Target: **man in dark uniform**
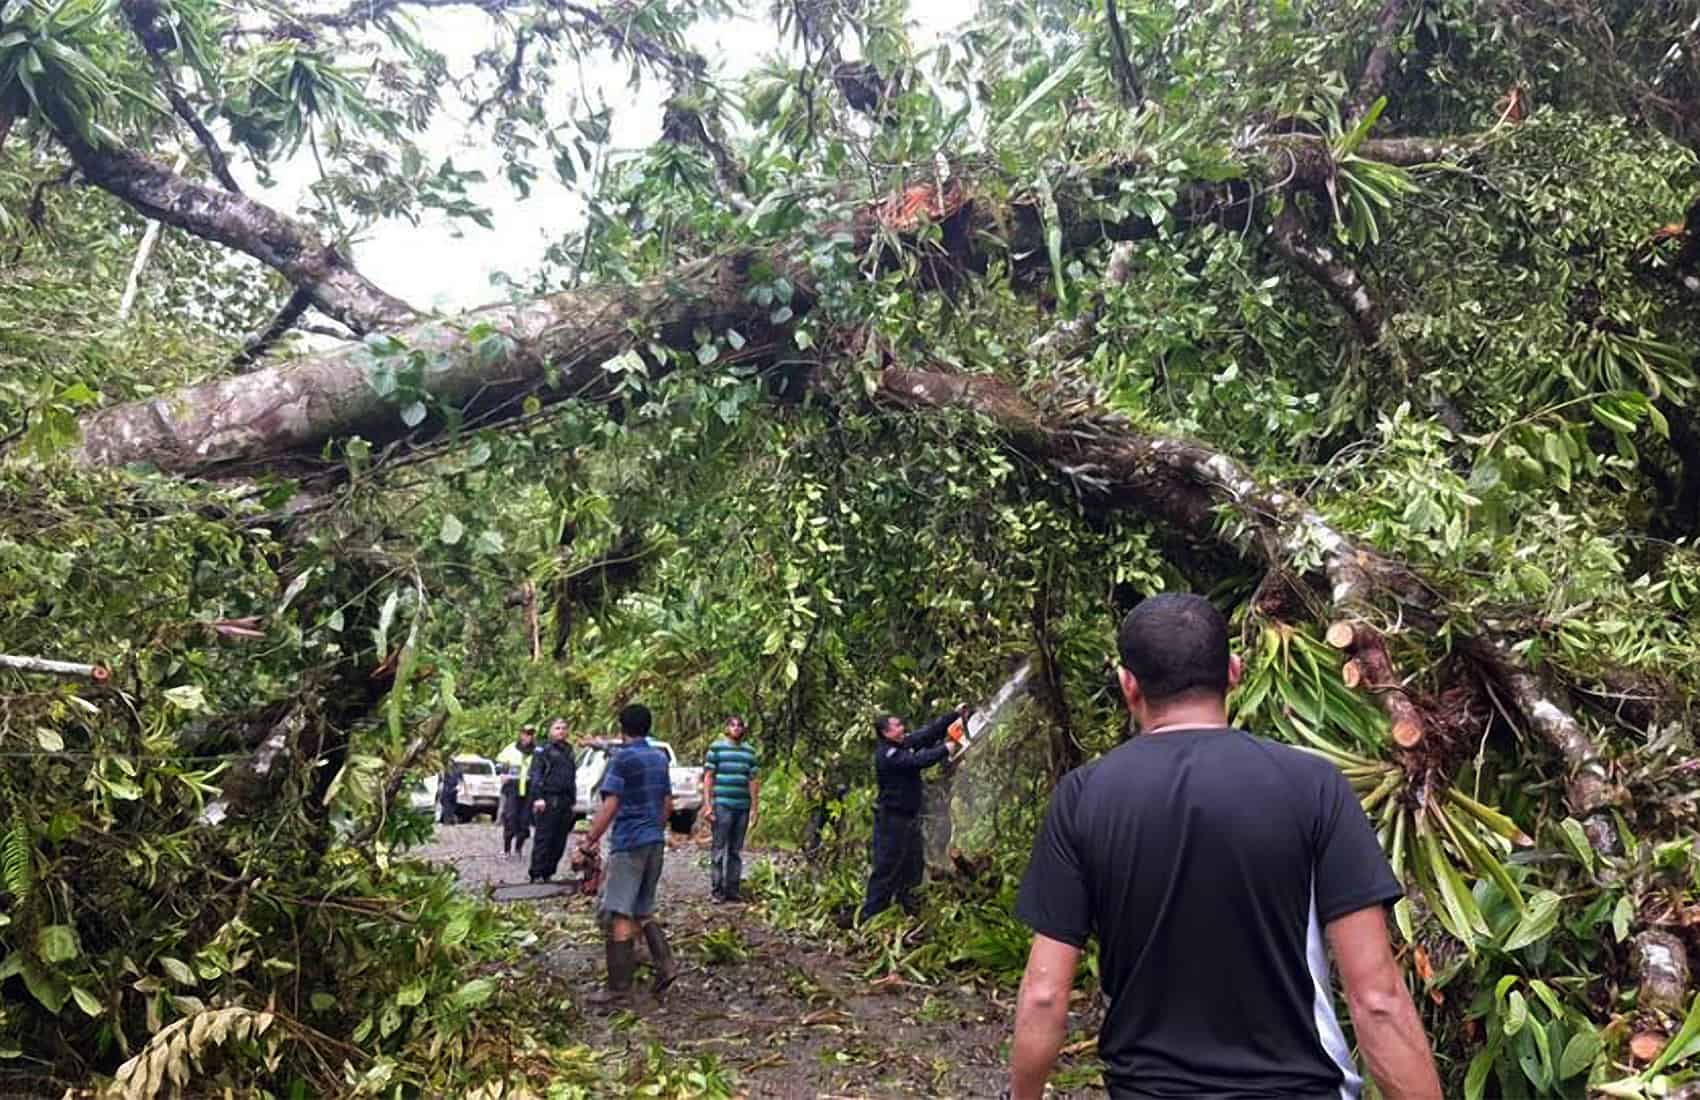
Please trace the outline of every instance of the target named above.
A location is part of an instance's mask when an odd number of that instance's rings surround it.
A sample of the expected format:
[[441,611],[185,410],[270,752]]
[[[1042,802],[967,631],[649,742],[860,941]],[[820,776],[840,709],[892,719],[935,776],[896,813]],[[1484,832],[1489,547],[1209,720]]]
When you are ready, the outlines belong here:
[[573,809],[576,796],[576,764],[571,746],[567,742],[567,725],[563,719],[556,719],[551,723],[547,741],[534,760],[528,778],[529,791],[533,797],[531,808],[536,832],[529,872],[530,882],[548,881],[556,872],[573,822]]
[[459,824],[458,795],[462,780],[460,768],[451,761],[439,775],[438,798],[438,823],[443,824]]
[[873,838],[872,867],[859,919],[865,922],[888,907],[895,898],[911,916],[919,910],[913,892],[922,880],[924,868],[924,837],[919,817],[923,803],[922,770],[946,760],[952,748],[944,743],[952,723],[970,713],[966,704],[930,721],[920,729],[908,735],[902,718],[885,714],[875,722],[879,743],[874,753],[878,792]]

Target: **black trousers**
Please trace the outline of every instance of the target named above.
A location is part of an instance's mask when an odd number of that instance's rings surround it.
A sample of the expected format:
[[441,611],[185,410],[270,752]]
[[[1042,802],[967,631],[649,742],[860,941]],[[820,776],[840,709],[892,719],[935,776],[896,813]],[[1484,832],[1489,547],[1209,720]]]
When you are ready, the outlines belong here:
[[860,919],[866,921],[885,909],[895,900],[909,913],[919,910],[914,890],[922,881],[924,870],[924,836],[918,816],[880,810],[876,812],[872,844],[872,867]]
[[529,870],[530,877],[536,879],[553,877],[558,869],[572,825],[572,800],[564,795],[546,799],[546,809],[534,816],[536,834]]
[[530,798],[520,796],[515,788],[509,788],[502,792],[501,817],[503,832],[503,852],[522,851],[530,832]]

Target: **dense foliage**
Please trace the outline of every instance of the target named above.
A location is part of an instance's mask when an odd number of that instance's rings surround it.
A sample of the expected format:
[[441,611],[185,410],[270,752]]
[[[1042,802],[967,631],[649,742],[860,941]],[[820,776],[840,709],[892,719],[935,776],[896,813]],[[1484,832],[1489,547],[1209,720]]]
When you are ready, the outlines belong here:
[[[987,695],[1023,657],[1038,663],[1033,697],[941,791],[967,855],[931,900],[966,935],[916,948],[888,920],[850,934],[875,969],[1013,979],[1025,944],[1006,904],[1054,777],[1121,739],[1125,718],[1103,675],[1117,616],[1145,592],[1203,590],[1231,613],[1251,674],[1232,704],[1242,723],[1334,758],[1358,787],[1411,896],[1397,910],[1401,950],[1456,1096],[1661,1096],[1700,1073],[1700,1012],[1684,961],[1700,922],[1693,730],[1700,689],[1700,422],[1694,414],[1700,346],[1700,10],[1692,2],[1340,0],[983,3],[955,33],[922,46],[898,1],[473,3],[488,45],[458,70],[428,0],[300,6],[179,0],[13,0],[0,6],[0,651],[102,665],[109,679],[0,672],[0,1074],[151,1095],[186,1081],[282,1094],[468,1092],[508,1075],[588,1093],[642,1080],[663,1095],[714,1094],[720,1073],[576,1048],[555,1016],[517,1068],[496,1022],[539,1010],[503,977],[526,931],[405,856],[428,827],[396,793],[455,748],[495,750],[519,719],[561,714],[588,732],[640,697],[682,751],[700,748],[728,710],[749,713],[772,770],[770,837],[803,844],[837,821],[810,882],[757,881],[770,920],[828,936],[862,869],[869,719]],[[503,159],[502,187],[582,200],[539,262],[501,273],[514,307],[432,324],[358,272],[359,239],[383,223],[435,215],[488,225],[490,188],[437,150],[431,127],[459,118]],[[611,108],[581,78],[610,65],[668,93],[659,142],[617,148]],[[771,29],[773,49],[736,69],[693,52],[700,35],[737,17]],[[307,170],[313,180],[299,211],[271,211],[251,181]],[[212,378],[244,421],[195,436]],[[182,426],[177,447],[113,426],[142,424]],[[135,261],[148,217],[169,223],[145,266]],[[140,293],[127,318],[118,305],[134,265]]]

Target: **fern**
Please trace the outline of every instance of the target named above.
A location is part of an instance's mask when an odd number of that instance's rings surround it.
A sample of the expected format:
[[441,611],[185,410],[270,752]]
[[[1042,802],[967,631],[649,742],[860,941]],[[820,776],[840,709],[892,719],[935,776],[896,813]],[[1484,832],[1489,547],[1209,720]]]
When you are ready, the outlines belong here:
[[28,897],[33,883],[32,866],[33,853],[28,830],[20,815],[0,843],[0,872],[6,889],[13,897],[12,905],[16,906]]

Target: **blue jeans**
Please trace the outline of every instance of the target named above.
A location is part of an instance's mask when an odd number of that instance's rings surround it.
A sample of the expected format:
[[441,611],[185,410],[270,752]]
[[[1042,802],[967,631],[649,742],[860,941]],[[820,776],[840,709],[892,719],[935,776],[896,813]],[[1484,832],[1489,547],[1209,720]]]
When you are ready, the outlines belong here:
[[712,890],[716,896],[735,899],[740,895],[742,852],[748,826],[750,811],[748,807],[715,806],[712,832]]

